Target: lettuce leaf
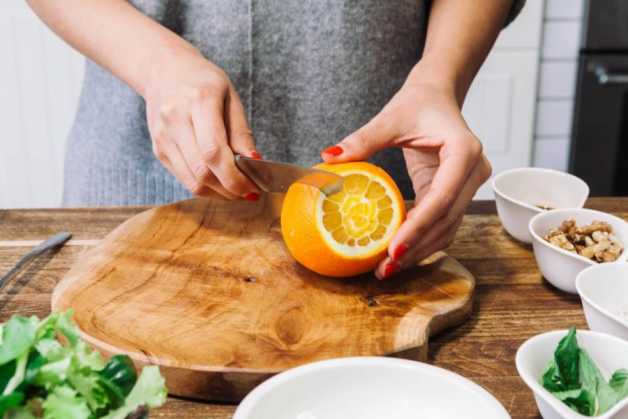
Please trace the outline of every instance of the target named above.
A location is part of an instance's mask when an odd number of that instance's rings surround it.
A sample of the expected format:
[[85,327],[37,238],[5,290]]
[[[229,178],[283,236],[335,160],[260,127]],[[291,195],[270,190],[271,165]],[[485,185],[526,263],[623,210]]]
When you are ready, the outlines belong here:
[[40,321],[35,317],[14,316],[4,324],[0,324],[0,368],[0,418],[7,417],[25,419],[39,417],[43,411],[43,418],[54,419],[60,418],[67,419],[98,418],[102,417],[125,418],[127,414],[149,407],[158,406],[164,403],[167,393],[164,380],[156,366],[146,367],[138,379],[133,363],[127,355],[115,355],[106,362],[101,355],[81,339],[79,329],[72,320],[72,310],[62,313],[53,313]]
[[81,397],[68,385],[56,386],[42,404],[45,419],[88,419],[91,413],[86,401]]
[[17,362],[13,360],[6,363],[0,367],[0,396],[6,387],[6,386],[13,376],[14,376]]
[[25,352],[29,350],[34,341],[38,323],[38,319],[34,316],[29,318],[18,316],[14,316],[2,327],[2,345],[0,345],[0,366],[12,360],[16,359]]
[[18,392],[14,392],[10,394],[5,396],[0,396],[0,417],[4,417],[5,413],[6,412],[11,409],[18,406],[22,403],[24,399],[24,395]]

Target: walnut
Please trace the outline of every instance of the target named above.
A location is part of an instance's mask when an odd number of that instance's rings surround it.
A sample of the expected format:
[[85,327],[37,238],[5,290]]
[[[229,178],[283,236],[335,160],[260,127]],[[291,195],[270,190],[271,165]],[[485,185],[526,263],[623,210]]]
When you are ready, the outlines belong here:
[[554,228],[550,230],[545,237],[546,241],[547,240],[552,237],[557,236],[564,235],[564,234],[560,229]]
[[610,233],[612,232],[612,228],[608,223],[599,221],[593,221],[591,224],[578,228],[578,232],[582,234],[591,235],[592,233],[597,231]]
[[575,246],[568,240],[565,234],[559,234],[561,235],[557,235],[550,237],[548,241],[552,244],[566,250],[575,252],[576,250]]
[[612,226],[606,222],[598,221],[593,221],[591,224],[583,226],[577,226],[575,220],[569,219],[562,222],[560,226],[552,229],[545,235],[544,239],[553,245],[568,251],[573,252],[599,263],[608,262],[612,262],[618,259],[624,249],[622,244],[619,241],[612,233]]
[[584,247],[578,252],[580,255],[590,259],[593,259],[595,255],[595,251],[593,246],[588,246],[590,247]]
[[560,231],[561,231],[566,234],[571,235],[575,234],[576,230],[576,225],[575,220],[571,219],[569,219],[562,222],[560,228],[559,226]]

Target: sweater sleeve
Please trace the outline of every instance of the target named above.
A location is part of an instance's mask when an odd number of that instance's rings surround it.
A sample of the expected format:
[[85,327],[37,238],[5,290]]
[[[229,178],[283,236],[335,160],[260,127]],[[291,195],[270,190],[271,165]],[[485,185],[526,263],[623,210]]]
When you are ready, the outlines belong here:
[[519,14],[523,8],[526,2],[526,0],[514,0],[504,26],[505,27],[509,25]]

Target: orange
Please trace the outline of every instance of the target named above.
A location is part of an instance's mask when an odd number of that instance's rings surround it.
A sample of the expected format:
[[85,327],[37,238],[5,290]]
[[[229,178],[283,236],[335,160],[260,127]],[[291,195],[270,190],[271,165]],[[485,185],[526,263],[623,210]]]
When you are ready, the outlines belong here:
[[281,212],[281,227],[283,238],[292,256],[300,263],[311,270],[323,275],[338,277],[348,277],[372,270],[387,255],[387,248],[393,236],[405,217],[405,207],[401,193],[392,178],[381,168],[366,162],[354,162],[338,164],[318,164],[316,168],[336,173],[344,177],[343,189],[338,193],[328,196],[315,187],[301,183],[294,183],[287,191]]

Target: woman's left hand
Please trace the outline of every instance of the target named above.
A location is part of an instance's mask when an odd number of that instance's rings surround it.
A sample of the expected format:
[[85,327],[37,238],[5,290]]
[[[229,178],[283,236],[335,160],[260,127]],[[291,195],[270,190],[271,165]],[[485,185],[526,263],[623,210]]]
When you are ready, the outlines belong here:
[[482,144],[470,130],[463,119],[453,86],[436,82],[414,80],[410,78],[378,115],[361,128],[334,146],[328,148],[322,152],[323,159],[330,163],[365,160],[380,149],[401,146],[416,197],[414,208],[409,211],[405,220],[391,242],[386,259],[382,261],[375,271],[378,278],[384,279],[438,251],[448,247],[453,240],[466,208],[477,190],[491,175],[491,166],[482,152]]

